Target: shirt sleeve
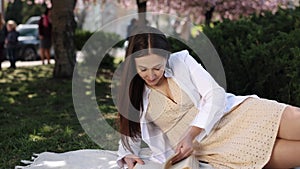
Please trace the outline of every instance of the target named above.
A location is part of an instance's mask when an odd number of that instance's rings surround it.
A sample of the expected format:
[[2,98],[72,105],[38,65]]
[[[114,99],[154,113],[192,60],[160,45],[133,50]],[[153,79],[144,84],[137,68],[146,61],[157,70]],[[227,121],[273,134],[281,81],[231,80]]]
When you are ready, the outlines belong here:
[[129,144],[133,152],[133,153],[130,151],[123,145],[121,139],[119,142],[119,147],[117,152],[118,156],[117,160],[116,160],[118,165],[120,166],[118,167],[123,167],[125,163],[123,159],[126,155],[133,154],[137,156],[138,156],[139,153],[141,148],[140,149],[141,143],[141,139],[136,140],[138,141],[133,141],[129,136],[128,138]]
[[226,103],[225,102],[226,95],[225,90],[221,87],[219,85],[207,71],[191,56],[188,53],[185,59],[185,62],[190,72],[190,75],[193,83],[200,95],[199,112],[191,124],[192,125],[204,129],[204,134],[206,135],[210,132],[214,125],[223,115]]

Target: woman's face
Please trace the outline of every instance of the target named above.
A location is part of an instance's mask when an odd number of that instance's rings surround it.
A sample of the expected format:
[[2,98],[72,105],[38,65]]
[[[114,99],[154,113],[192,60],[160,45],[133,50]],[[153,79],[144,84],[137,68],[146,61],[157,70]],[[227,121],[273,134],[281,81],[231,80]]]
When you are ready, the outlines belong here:
[[7,27],[7,31],[12,31],[13,27],[12,25],[7,24],[6,29]]
[[144,56],[143,57],[135,58],[135,60],[137,72],[139,75],[145,82],[148,86],[152,87],[160,85],[160,83],[163,78],[165,67],[166,67],[167,59],[158,55],[152,54]]

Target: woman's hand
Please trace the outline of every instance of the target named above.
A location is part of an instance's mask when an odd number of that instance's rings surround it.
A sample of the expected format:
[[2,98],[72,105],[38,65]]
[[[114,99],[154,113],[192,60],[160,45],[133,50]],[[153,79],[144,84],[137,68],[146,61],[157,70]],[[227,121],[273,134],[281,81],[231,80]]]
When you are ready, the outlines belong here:
[[176,151],[175,149],[176,154],[172,159],[172,164],[174,164],[188,157],[192,154],[193,150],[193,141],[197,135],[199,135],[203,129],[193,126],[191,127],[190,127],[179,143],[177,144]]
[[132,155],[126,155],[123,159],[126,164],[127,164],[128,168],[129,169],[133,169],[133,167],[134,167],[136,163],[142,164],[143,166],[144,162],[142,159],[135,155],[131,154]]

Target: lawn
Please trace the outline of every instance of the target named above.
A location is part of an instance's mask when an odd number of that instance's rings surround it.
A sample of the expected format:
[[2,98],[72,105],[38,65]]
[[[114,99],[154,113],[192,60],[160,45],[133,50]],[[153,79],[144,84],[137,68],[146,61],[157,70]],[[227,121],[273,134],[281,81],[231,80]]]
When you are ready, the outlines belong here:
[[[42,65],[44,66],[25,67],[21,67],[15,70],[5,69],[0,72],[0,138],[0,167],[5,169],[12,168],[17,165],[21,165],[20,160],[30,160],[33,153],[40,153],[45,151],[56,152],[63,152],[81,149],[102,149],[102,147],[95,143],[91,139],[82,128],[78,120],[74,109],[72,97],[72,79],[56,79],[52,78],[53,65]],[[99,104],[99,109],[105,113],[112,124],[116,116],[116,111],[110,98],[106,96],[101,96],[101,92],[97,93],[97,100],[106,104]],[[96,81],[96,91],[106,91],[110,91],[109,86],[109,79],[105,76],[107,69],[105,74],[100,73]],[[113,141],[110,148],[115,149],[117,145]]]

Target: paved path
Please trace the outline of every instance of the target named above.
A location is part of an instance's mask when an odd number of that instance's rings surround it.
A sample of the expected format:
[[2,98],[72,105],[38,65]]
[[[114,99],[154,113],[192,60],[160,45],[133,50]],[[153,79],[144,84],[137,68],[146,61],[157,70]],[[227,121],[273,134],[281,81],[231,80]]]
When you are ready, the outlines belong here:
[[[16,63],[16,67],[20,67],[33,66],[42,65],[42,61],[40,60],[36,61],[17,61]],[[6,60],[7,61],[2,62],[2,68],[8,68],[10,66],[10,62]],[[54,64],[55,62],[54,58],[53,60],[52,58],[50,61],[50,64]]]

